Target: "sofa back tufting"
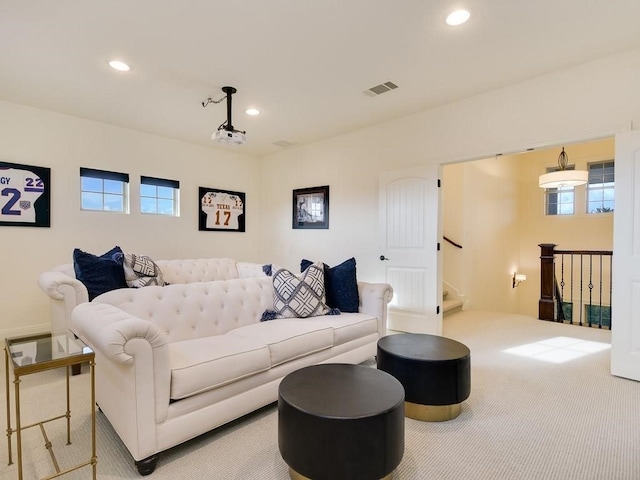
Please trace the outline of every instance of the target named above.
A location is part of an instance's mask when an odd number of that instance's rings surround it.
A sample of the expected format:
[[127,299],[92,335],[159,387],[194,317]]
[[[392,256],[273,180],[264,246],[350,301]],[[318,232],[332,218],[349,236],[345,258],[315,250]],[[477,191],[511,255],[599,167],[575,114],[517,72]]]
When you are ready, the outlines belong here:
[[[220,257],[216,258],[165,260],[154,261],[162,273],[164,281],[172,285],[256,277],[266,277],[262,269],[263,263],[238,262],[231,258]],[[74,330],[71,320],[71,313],[76,306],[89,301],[88,291],[85,285],[75,277],[74,264],[70,263],[57,266],[39,276],[38,283],[40,287],[50,298],[50,309],[51,331]]]
[[167,335],[169,343],[197,338],[223,334],[236,328],[260,322],[263,311],[273,308],[273,285],[271,277],[262,277],[182,284],[174,284],[162,287],[152,286],[136,289],[121,289],[108,292],[96,298],[92,303],[104,303],[113,305],[131,314],[154,323]]
[[163,274],[164,280],[170,284],[201,282],[207,282],[217,280],[228,280],[238,278],[238,274],[235,260],[230,258],[213,258],[209,259],[190,259],[168,260],[158,260],[156,262]]

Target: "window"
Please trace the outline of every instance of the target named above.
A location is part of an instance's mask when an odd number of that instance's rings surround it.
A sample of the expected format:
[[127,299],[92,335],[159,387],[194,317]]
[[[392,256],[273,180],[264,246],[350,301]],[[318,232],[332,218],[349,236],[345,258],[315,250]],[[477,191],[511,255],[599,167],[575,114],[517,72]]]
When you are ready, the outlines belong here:
[[[563,187],[555,188],[550,188],[545,190],[546,204],[546,215],[574,215],[575,191],[574,187],[568,186]],[[553,168],[548,168],[547,173],[558,171],[558,166]],[[566,170],[575,170],[575,165],[566,166]]]
[[81,187],[81,210],[106,211],[128,213],[129,209],[128,203],[129,175],[124,173],[113,172],[80,167]]
[[141,213],[146,214],[153,214],[175,216],[179,216],[179,181],[155,178],[151,177],[141,176],[140,193],[140,203]]
[[587,188],[587,213],[595,213],[614,212],[615,196],[614,161],[606,161],[589,164],[589,174]]

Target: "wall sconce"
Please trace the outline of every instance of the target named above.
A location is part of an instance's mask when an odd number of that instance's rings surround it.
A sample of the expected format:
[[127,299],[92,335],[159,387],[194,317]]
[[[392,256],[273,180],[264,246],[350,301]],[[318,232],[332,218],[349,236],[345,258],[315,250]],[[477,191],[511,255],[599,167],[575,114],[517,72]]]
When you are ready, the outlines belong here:
[[512,288],[513,288],[517,287],[520,283],[526,280],[526,275],[524,274],[519,274],[516,272],[514,272],[512,280]]

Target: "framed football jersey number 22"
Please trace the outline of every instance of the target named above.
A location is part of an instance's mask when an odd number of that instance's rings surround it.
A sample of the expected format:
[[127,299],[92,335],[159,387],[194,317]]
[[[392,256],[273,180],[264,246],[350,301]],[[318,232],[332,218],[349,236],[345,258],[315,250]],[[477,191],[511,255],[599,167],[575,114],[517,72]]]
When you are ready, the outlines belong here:
[[51,200],[50,189],[50,168],[0,162],[0,226],[15,226],[50,227],[50,204]]
[[245,232],[245,194],[241,192],[228,191],[203,187],[199,187],[199,230],[204,231],[224,231]]

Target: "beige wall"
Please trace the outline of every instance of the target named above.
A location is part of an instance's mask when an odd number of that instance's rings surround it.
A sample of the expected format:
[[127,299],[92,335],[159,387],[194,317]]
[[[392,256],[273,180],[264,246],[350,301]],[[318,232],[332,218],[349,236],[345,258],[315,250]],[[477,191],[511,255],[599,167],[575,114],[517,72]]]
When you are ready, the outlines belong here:
[[[246,156],[228,153],[135,131],[0,101],[0,159],[5,162],[51,167],[51,228],[17,227],[0,227],[0,261],[3,273],[0,277],[0,289],[3,307],[0,319],[0,331],[6,335],[27,333],[46,329],[49,323],[47,298],[36,285],[39,273],[58,264],[71,262],[74,246],[99,255],[117,244],[127,251],[143,254],[159,259],[228,256],[258,261],[259,251],[254,247],[262,241],[259,232],[259,206],[260,190],[258,160]],[[80,211],[79,170],[82,166],[130,173],[131,214]],[[246,192],[247,206],[246,233],[198,232],[198,186],[224,188]],[[181,217],[167,217],[139,214],[139,175],[145,175],[180,180]]]
[[455,287],[465,298],[465,308],[513,312],[517,311],[517,297],[511,286],[511,277],[519,262],[519,244],[520,224],[518,184],[518,164],[503,155],[495,158],[444,166],[443,171],[443,200],[442,204],[443,234],[462,245],[461,251],[445,242],[443,248],[443,280]]
[[[549,216],[544,214],[544,190],[538,187],[538,178],[547,168],[556,166],[560,147],[550,149],[444,166],[443,171],[443,210],[444,234],[458,239],[465,249],[458,250],[446,244],[443,250],[443,279],[458,288],[465,296],[469,308],[500,311],[537,316],[540,287],[540,243],[556,243],[559,249],[611,250],[613,245],[613,214],[586,214],[586,186],[575,187],[576,204],[574,216]],[[589,168],[587,163],[614,159],[614,139],[610,138],[599,141],[568,145],[566,149],[570,163],[582,170]],[[515,271],[527,275],[527,281],[520,284],[516,289],[512,289],[512,276]],[[605,303],[608,303],[608,289],[604,288]]]
[[[537,316],[537,307],[540,287],[539,264],[540,249],[538,245],[542,243],[555,243],[558,249],[571,250],[613,250],[613,223],[614,213],[586,214],[586,185],[575,187],[575,215],[550,216],[544,215],[544,190],[537,186],[537,177],[546,172],[547,167],[557,166],[557,157],[561,149],[556,148],[549,151],[526,154],[517,159],[520,164],[520,203],[521,207],[520,270],[528,276],[528,280],[518,288],[519,312],[524,314]],[[586,170],[590,162],[609,160],[614,158],[614,139],[611,138],[597,142],[567,145],[565,149],[569,156],[569,164],[575,164],[576,169]],[[608,304],[608,293],[605,300]]]
[[[305,146],[289,148],[260,160],[98,123],[0,102],[0,156],[4,161],[52,167],[53,197],[52,229],[3,227],[0,232],[3,249],[0,258],[5,274],[0,284],[4,306],[1,327],[4,333],[45,327],[46,300],[34,282],[41,270],[70,259],[72,247],[81,246],[90,251],[101,252],[115,244],[160,258],[219,256],[224,255],[259,261],[265,258],[294,269],[302,257],[313,257],[332,264],[355,255],[360,279],[374,281],[382,278],[379,257],[377,205],[377,188],[379,172],[405,167],[480,159],[541,146],[575,142],[610,135],[640,122],[640,89],[636,88],[640,71],[640,49],[568,69],[417,114]],[[183,215],[177,219],[163,219],[135,214],[128,216],[88,215],[78,211],[77,170],[82,166],[128,171],[135,178],[141,174],[163,176],[181,180]],[[198,232],[196,219],[197,189],[199,185],[247,191],[247,234]],[[291,230],[291,189],[327,184],[331,187],[330,230]]]

